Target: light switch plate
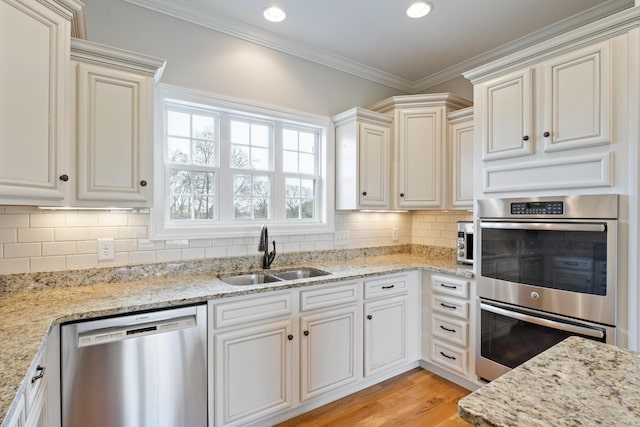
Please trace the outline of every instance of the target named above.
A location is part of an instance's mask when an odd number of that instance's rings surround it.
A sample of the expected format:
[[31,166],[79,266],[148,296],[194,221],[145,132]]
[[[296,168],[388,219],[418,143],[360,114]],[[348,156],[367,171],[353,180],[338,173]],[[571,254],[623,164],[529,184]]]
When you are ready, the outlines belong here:
[[334,244],[337,245],[348,245],[350,242],[350,238],[349,231],[339,231],[334,233]]

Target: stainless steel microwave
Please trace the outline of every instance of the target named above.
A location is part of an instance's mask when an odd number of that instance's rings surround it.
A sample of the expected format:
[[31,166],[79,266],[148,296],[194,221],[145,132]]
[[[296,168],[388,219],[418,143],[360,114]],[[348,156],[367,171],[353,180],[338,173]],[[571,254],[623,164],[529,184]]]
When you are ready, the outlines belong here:
[[459,221],[457,224],[457,262],[460,264],[473,264],[474,226],[473,222],[469,221]]

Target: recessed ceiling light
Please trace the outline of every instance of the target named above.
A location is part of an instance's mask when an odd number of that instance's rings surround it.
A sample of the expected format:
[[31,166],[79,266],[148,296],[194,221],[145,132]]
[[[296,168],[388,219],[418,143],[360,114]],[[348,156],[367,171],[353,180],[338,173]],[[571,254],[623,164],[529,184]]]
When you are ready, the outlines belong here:
[[274,6],[273,6],[266,9],[265,9],[263,14],[265,18],[266,19],[271,22],[279,22],[283,21],[286,17],[286,15],[284,11],[278,7]]
[[428,2],[424,1],[418,1],[411,4],[407,10],[407,16],[414,18],[420,18],[425,16],[430,13],[432,9],[432,5]]

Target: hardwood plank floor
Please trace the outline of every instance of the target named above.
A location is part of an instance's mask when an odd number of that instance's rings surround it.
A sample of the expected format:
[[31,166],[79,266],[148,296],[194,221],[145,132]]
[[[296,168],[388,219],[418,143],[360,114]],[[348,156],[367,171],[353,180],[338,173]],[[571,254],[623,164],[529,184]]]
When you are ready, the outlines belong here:
[[328,404],[277,425],[277,427],[340,427],[363,426],[370,427],[379,426],[462,427],[471,426],[457,416],[457,401],[471,392],[447,380],[421,368],[416,368],[407,372],[334,402]]

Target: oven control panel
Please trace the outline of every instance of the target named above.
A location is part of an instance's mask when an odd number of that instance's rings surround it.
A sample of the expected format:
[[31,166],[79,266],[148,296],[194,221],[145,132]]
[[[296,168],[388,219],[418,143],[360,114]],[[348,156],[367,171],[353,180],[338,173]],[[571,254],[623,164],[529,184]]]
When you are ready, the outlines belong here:
[[512,202],[510,211],[512,215],[564,215],[564,202],[560,201],[536,201],[534,202]]

